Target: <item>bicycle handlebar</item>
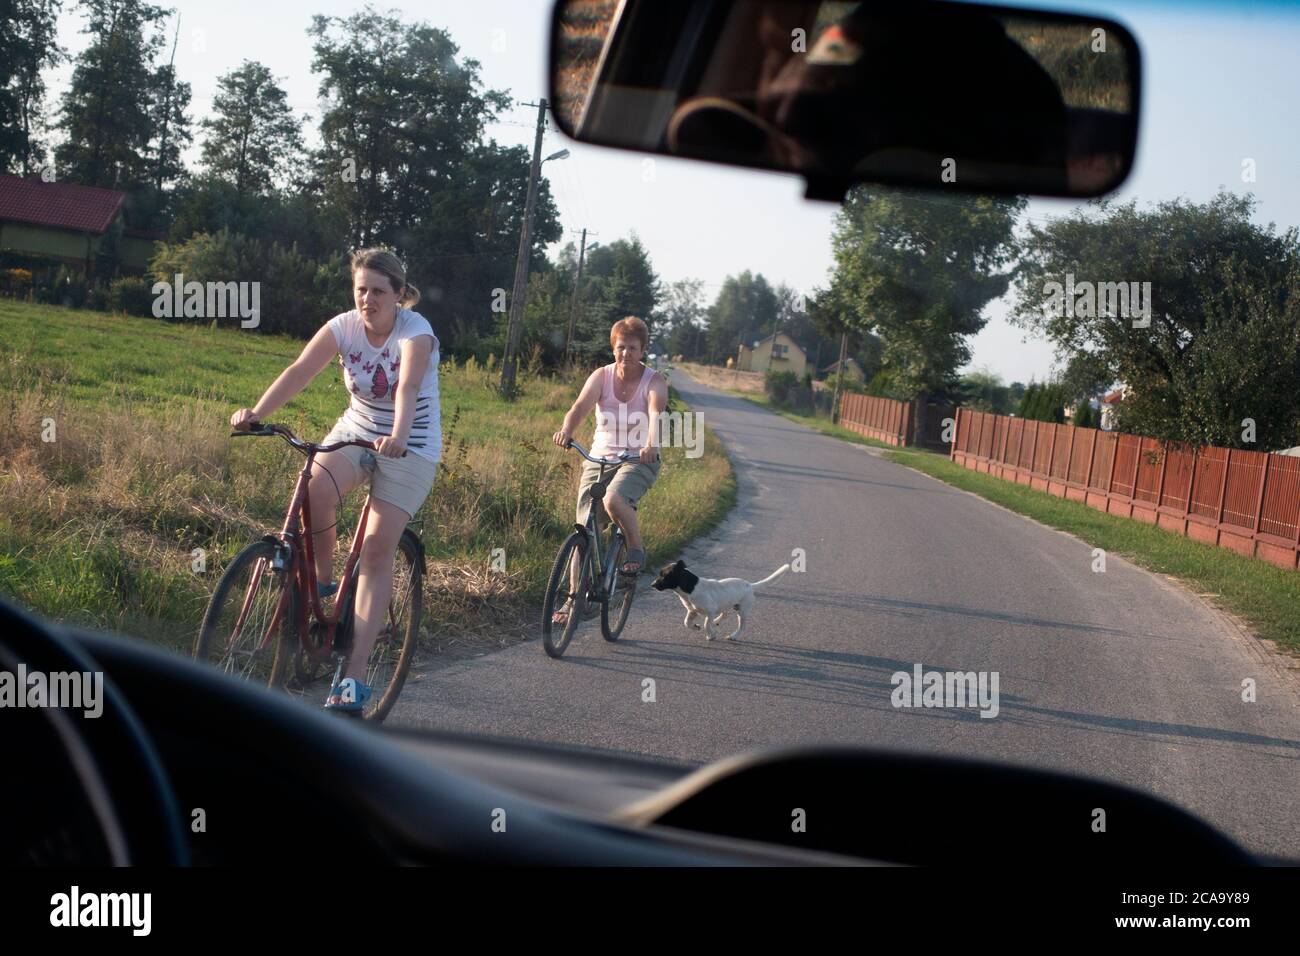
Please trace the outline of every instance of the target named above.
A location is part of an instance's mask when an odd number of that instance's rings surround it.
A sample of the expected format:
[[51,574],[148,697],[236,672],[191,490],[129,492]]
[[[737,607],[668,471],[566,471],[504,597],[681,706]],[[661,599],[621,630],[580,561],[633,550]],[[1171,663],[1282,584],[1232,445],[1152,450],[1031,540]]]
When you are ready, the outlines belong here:
[[[286,426],[249,420],[247,430],[237,430],[232,432],[230,437],[263,437],[279,434],[292,446],[303,451],[313,449],[318,452],[330,452],[349,445],[356,445],[377,452],[377,443],[372,440],[348,440],[326,445],[301,440]],[[409,450],[403,452],[402,457],[407,457]]]
[[581,456],[594,463],[609,465],[624,462],[639,461],[641,456],[637,453],[627,451],[619,453],[616,458],[610,459],[594,457],[580,444],[575,439],[569,439],[567,446],[576,449]]

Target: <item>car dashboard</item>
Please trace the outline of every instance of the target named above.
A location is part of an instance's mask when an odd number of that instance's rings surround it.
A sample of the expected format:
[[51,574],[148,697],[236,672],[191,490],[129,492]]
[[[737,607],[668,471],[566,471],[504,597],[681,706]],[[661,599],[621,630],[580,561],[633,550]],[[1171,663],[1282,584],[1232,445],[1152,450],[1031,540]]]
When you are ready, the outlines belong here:
[[[92,818],[112,803],[124,822],[121,844],[143,849],[131,861],[209,866],[334,865],[342,854],[362,865],[448,865],[452,864],[676,866],[945,864],[962,855],[963,833],[994,833],[1004,858],[1116,864],[1159,858],[1166,862],[1247,864],[1259,862],[1215,829],[1171,804],[1115,784],[988,762],[857,748],[804,748],[758,751],[694,767],[649,758],[365,723],[306,707],[300,701],[234,680],[202,664],[121,635],[51,627],[43,633],[103,672],[118,703],[86,735],[107,787],[96,803],[93,786],[84,789],[79,807],[57,748],[30,734],[20,738],[29,784],[6,797],[6,819],[42,819],[25,835],[12,828],[0,854],[29,862],[75,864],[95,861]],[[1095,807],[1107,808],[1109,830],[1100,836],[1089,824]],[[126,745],[110,733],[114,721],[131,732]]]

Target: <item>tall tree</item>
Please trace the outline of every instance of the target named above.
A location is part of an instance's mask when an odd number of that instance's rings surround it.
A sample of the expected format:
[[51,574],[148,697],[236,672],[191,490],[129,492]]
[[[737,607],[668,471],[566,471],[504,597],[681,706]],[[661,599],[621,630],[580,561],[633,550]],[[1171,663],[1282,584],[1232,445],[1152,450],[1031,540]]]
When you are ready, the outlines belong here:
[[175,80],[173,66],[162,67],[155,73],[150,106],[151,135],[146,152],[148,167],[148,184],[159,197],[170,187],[187,175],[181,154],[192,142],[193,136],[187,111],[191,100],[191,87],[189,83]]
[[[419,306],[456,350],[479,351],[491,345],[503,292],[510,288],[523,216],[531,161],[530,150],[484,142],[484,129],[512,101],[506,92],[481,89],[478,61],[458,57],[459,49],[446,32],[422,22],[411,24],[368,7],[346,18],[315,16],[308,32],[314,39],[313,71],[321,75],[319,91],[326,104],[320,120],[321,149],[313,156],[313,174],[302,187],[347,228],[339,243],[354,245],[386,244],[406,254],[408,268],[426,295]],[[563,234],[545,177],[539,183],[532,228],[536,272],[545,268],[541,251]]]
[[1255,198],[1224,192],[1199,205],[1180,198],[1140,210],[1135,203],[1098,202],[1041,227],[1030,225],[1018,286],[1016,322],[1045,335],[1058,348],[1058,357],[1100,382],[1122,381],[1129,387],[1117,413],[1120,428],[1161,438],[1260,449],[1300,444],[1300,243],[1296,227],[1280,233],[1252,222]]
[[403,233],[429,211],[432,196],[451,179],[479,144],[486,124],[511,102],[505,91],[480,91],[479,63],[472,59],[456,60],[459,49],[446,31],[421,23],[412,25],[368,7],[346,18],[315,15],[307,33],[314,38],[313,72],[321,73],[320,95],[327,103],[319,125],[323,146],[316,157],[317,177],[328,201],[346,210],[354,246],[385,242],[403,246]]
[[45,86],[41,72],[47,67],[55,67],[68,58],[56,41],[56,21],[62,0],[0,0],[0,171],[29,176],[43,165],[46,154],[42,134],[46,130],[43,117]]
[[852,189],[837,217],[833,240],[835,262],[831,288],[853,326],[878,333],[883,343],[883,359],[899,389],[912,395],[953,387],[956,371],[971,359],[967,339],[985,326],[984,307],[1007,290],[1012,276],[1008,268],[1017,253],[1012,232],[1026,199],[993,197],[953,198],[915,191],[872,186]]
[[258,62],[245,60],[241,65],[220,77],[210,116],[201,122],[205,135],[202,151],[202,161],[210,175],[233,185],[236,195],[263,196],[288,178],[289,168],[302,149],[300,122],[288,105],[286,93],[277,83],[269,68]]
[[589,251],[583,279],[585,306],[581,309],[575,329],[574,351],[579,365],[610,361],[609,330],[614,323],[630,315],[638,317],[648,324],[653,342],[659,339],[659,312],[662,290],[648,253],[634,232],[628,239],[619,239]]
[[[506,292],[511,288],[524,211],[531,158],[529,150],[523,146],[503,147],[493,142],[475,144],[461,161],[449,168],[432,189],[426,209],[394,234],[394,240],[409,250],[407,268],[424,280],[425,314],[443,321],[450,339],[468,351],[478,351],[476,343],[493,337],[496,320],[506,313],[493,311],[504,304]],[[545,177],[539,181],[533,216],[532,272],[548,268],[543,249],[563,235],[558,214]]]
[[683,354],[687,359],[694,360],[702,337],[705,308],[703,297],[703,280],[684,278],[666,286],[660,308],[662,319],[662,347],[668,355]]
[[94,186],[127,188],[150,180],[148,148],[156,126],[149,107],[155,100],[158,76],[151,66],[164,41],[161,27],[168,10],[137,0],[81,0],[79,7],[86,20],[83,32],[93,37],[89,46],[77,59],[70,86],[64,95],[58,126],[66,138],[54,151],[60,178]]
[[775,290],[762,275],[746,270],[737,276],[727,276],[716,298],[707,313],[707,347],[705,360],[712,363],[724,363],[727,357],[737,357],[740,344],[749,345],[772,334],[780,306]]
[[186,112],[191,98],[191,84],[177,80],[174,62],[176,44],[179,38],[179,22],[178,18],[169,61],[154,72],[151,85],[150,110],[151,125],[148,151],[150,158],[150,181],[156,193],[161,194],[169,184],[181,178],[186,173],[180,154],[192,141],[190,122]]

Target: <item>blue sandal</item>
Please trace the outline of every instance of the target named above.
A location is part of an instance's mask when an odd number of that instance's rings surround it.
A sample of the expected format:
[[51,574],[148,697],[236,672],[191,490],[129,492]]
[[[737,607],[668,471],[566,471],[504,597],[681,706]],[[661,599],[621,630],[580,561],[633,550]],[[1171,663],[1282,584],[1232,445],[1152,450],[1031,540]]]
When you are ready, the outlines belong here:
[[[372,695],[372,688],[352,677],[346,677],[332,688],[323,709],[350,712],[357,712],[363,710],[365,705]],[[334,703],[336,697],[338,702]]]

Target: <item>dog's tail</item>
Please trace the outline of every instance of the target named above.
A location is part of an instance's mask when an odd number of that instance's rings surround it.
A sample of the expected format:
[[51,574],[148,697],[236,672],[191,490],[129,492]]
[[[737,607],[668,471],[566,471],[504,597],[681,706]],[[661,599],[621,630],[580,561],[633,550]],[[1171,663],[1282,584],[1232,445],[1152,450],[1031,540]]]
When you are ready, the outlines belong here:
[[769,583],[790,569],[791,565],[787,563],[783,565],[769,576],[757,582],[752,582],[750,586],[756,588]]

